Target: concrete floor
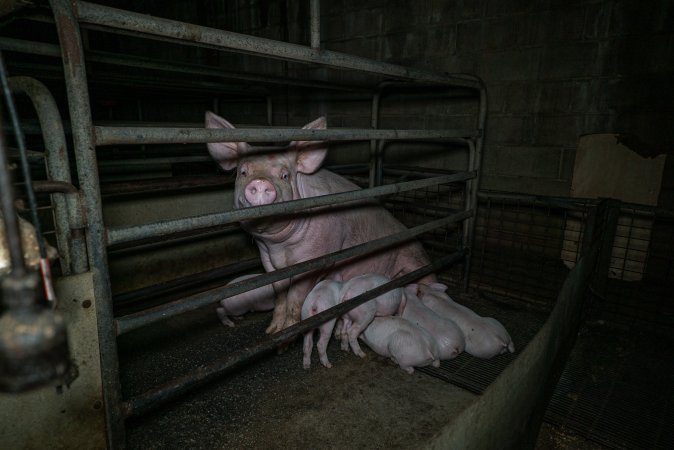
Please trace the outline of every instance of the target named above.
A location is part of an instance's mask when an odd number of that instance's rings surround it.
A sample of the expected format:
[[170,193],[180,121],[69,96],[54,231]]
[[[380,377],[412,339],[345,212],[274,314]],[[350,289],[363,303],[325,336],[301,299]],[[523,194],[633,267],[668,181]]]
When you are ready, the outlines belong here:
[[[128,444],[131,449],[174,448],[298,448],[417,448],[472,401],[474,394],[419,372],[409,375],[389,361],[369,351],[366,359],[340,351],[333,341],[328,352],[334,367],[328,370],[320,365],[315,354],[312,369],[302,369],[302,349],[298,340],[285,353],[268,355],[238,372],[224,378],[142,419],[129,422],[127,428]],[[247,337],[263,333],[270,314],[250,314],[233,329],[221,325],[213,311],[208,309],[194,312],[124,337],[120,342],[122,381],[126,397],[157,385],[225,353],[224,343],[232,348],[242,345]]]
[[[302,344],[297,340],[282,354],[271,353],[245,367],[140,419],[127,421],[127,437],[129,449],[202,448],[270,449],[343,448],[355,449],[398,448],[419,448],[474,400],[476,394],[418,371],[410,376],[389,361],[364,348],[368,355],[365,359],[340,351],[334,339],[327,350],[334,368],[328,369],[321,366],[314,351],[311,370],[302,369]],[[673,345],[657,352],[656,358],[649,357],[658,342],[672,342],[671,338],[663,340],[642,326],[637,334],[634,326],[615,326],[594,318],[583,327],[547,413],[548,423],[543,423],[536,448],[540,450],[598,450],[610,448],[639,448],[638,440],[613,442],[610,447],[583,437],[582,427],[570,426],[579,419],[571,413],[587,411],[592,431],[600,428],[602,415],[612,422],[614,416],[607,416],[606,404],[631,405],[635,390],[611,389],[611,398],[601,399],[600,405],[589,409],[581,400],[595,389],[626,382],[622,371],[629,369],[631,374],[647,363],[638,361],[639,354],[673,373],[661,373],[656,379],[665,380],[674,375],[674,364],[663,364],[662,358],[674,360]],[[122,382],[125,398],[139,394],[223,356],[262,335],[270,319],[270,313],[249,314],[232,329],[219,323],[214,306],[186,314],[122,336],[119,341]],[[531,325],[534,312],[513,310],[499,304],[483,305],[474,308],[491,308],[513,333],[511,317],[517,317]],[[644,412],[627,405],[621,421],[623,428],[650,426],[634,425]],[[638,433],[660,433],[660,445],[674,439],[669,431],[640,429]],[[632,382],[639,390],[649,385],[648,378],[635,378]],[[659,403],[674,404],[670,388]],[[559,404],[554,412],[553,403],[562,401],[562,416]]]

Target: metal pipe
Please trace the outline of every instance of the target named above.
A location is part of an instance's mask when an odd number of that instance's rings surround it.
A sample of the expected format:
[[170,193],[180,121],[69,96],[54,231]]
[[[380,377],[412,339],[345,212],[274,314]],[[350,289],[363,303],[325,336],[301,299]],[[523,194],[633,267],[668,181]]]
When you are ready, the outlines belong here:
[[[54,98],[46,87],[39,81],[29,77],[14,77],[9,80],[12,90],[25,93],[31,101],[37,113],[44,142],[47,171],[48,179],[69,184],[71,179],[66,140],[60,114]],[[62,259],[61,269],[63,274],[81,273],[87,270],[86,251],[86,245],[83,239],[71,235],[70,230],[81,228],[82,221],[79,200],[76,196],[57,195],[52,196],[54,207],[54,213],[57,243],[59,254]]]
[[252,207],[219,213],[209,214],[181,219],[169,220],[146,225],[139,225],[123,227],[112,227],[107,230],[107,240],[109,245],[117,244],[145,238],[165,235],[200,228],[204,228],[252,219],[271,216],[277,214],[288,214],[315,207],[324,206],[336,206],[340,203],[371,198],[377,196],[393,194],[440,184],[462,181],[475,177],[475,173],[469,172],[462,172],[455,174],[419,180],[367,189],[321,196],[262,206]]
[[38,214],[38,208],[32,184],[32,177],[30,169],[24,135],[20,125],[18,113],[15,106],[5,67],[4,58],[2,52],[0,52],[0,79],[2,84],[2,88],[6,103],[12,122],[16,141],[18,145],[22,171],[25,184],[25,191],[28,201],[31,218],[35,229],[36,237],[40,258],[40,271],[42,279],[42,284],[46,300],[51,304],[52,308],[56,308],[57,304],[57,300],[54,288],[50,261],[47,254],[47,245],[43,234],[40,220]]
[[[17,278],[25,275],[26,269],[23,257],[23,253],[20,230],[18,220],[14,208],[14,189],[11,180],[11,175],[9,169],[8,155],[4,133],[0,133],[0,205],[2,209],[2,218],[5,228],[5,233],[11,266],[11,274]],[[0,111],[0,120],[1,118],[1,109]]]
[[287,61],[317,64],[339,69],[349,69],[402,79],[444,84],[451,84],[476,89],[480,89],[480,81],[476,77],[468,75],[447,75],[380,62],[365,58],[324,50],[315,50],[308,47],[225,31],[117,9],[76,0],[75,4],[80,22],[98,25],[115,30],[124,30],[138,33],[147,38],[155,39],[159,38],[188,45],[240,52],[260,56],[266,56]]
[[[271,84],[280,84],[306,88],[325,89],[342,91],[369,92],[369,89],[359,86],[312,80],[305,81],[294,78],[281,77],[270,75],[256,75],[249,72],[239,72],[225,71],[221,69],[202,65],[182,64],[127,55],[118,55],[107,52],[97,51],[86,51],[86,61],[93,63],[115,65],[177,73],[204,75],[226,79],[230,79]],[[10,38],[6,37],[0,37],[0,49],[22,53],[53,57],[61,57],[60,48],[56,45]],[[231,86],[222,85],[223,92],[237,92],[259,96],[267,95],[265,89],[253,89],[247,86],[236,90]]]
[[479,131],[475,129],[413,130],[382,130],[360,129],[275,129],[263,128],[233,129],[168,128],[160,127],[106,127],[94,126],[97,145],[196,143],[219,142],[267,142],[301,140],[367,140],[376,139],[399,140],[439,140],[451,138],[474,138],[479,135]]
[[321,45],[320,26],[320,0],[310,0],[310,44],[311,48],[316,50],[320,50]]
[[473,211],[464,211],[410,229],[362,244],[358,245],[258,276],[245,285],[242,283],[218,288],[133,314],[121,317],[116,319],[118,334],[122,334],[137,328],[212,304],[224,298],[244,292],[277,281],[283,280],[300,273],[328,267],[338,261],[383,249],[408,240],[433,229],[464,220],[473,215]]
[[[477,209],[477,196],[480,185],[480,173],[482,158],[482,153],[486,131],[487,109],[487,95],[486,86],[482,80],[478,78],[479,84],[479,103],[478,126],[479,133],[475,138],[474,148],[472,148],[469,154],[469,170],[474,170],[477,174],[475,178],[467,182],[466,208],[471,209]],[[472,217],[465,225],[465,234],[466,240],[464,244],[467,246],[469,254],[467,258],[464,273],[464,283],[463,288],[466,292],[469,287],[469,280],[472,267],[471,265],[472,253],[476,223],[476,217]]]
[[263,337],[258,343],[235,352],[206,366],[198,367],[194,372],[132,398],[124,403],[124,411],[127,417],[134,417],[142,415],[155,408],[179,396],[189,392],[248,363],[272,350],[282,344],[288,342],[298,335],[315,328],[322,323],[332,318],[342,315],[346,312],[394,288],[400,287],[457,261],[464,257],[464,252],[460,251],[439,259],[429,265],[395,279],[370,291],[348,300],[272,335]]
[[221,186],[232,183],[232,178],[225,176],[212,176],[208,177],[177,177],[114,183],[101,185],[101,192],[104,197],[109,196],[114,196],[131,194],[144,193],[173,190],[178,190],[200,188],[216,186]]
[[120,294],[114,297],[115,306],[140,301],[145,298],[168,294],[190,286],[216,280],[221,280],[231,275],[252,269],[262,267],[259,258],[256,257],[228,265],[174,279]]
[[112,299],[104,234],[102,209],[94,137],[81,38],[77,21],[70,0],[50,0],[62,52],[62,57],[72,129],[75,154],[78,169],[79,183],[87,216],[88,224],[86,235],[90,268],[92,273],[94,290],[94,303],[99,336],[101,373],[108,440],[108,447],[113,448],[123,447],[125,433],[123,417],[121,413],[121,391],[118,362],[116,336],[113,319]]

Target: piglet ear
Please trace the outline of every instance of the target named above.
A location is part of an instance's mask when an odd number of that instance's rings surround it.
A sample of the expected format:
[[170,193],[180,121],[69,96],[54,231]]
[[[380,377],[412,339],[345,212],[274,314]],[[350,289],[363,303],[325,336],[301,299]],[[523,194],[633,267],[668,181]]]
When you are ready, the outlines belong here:
[[433,282],[428,284],[429,288],[436,291],[443,292],[447,291],[448,287],[447,285],[441,283],[435,282]]
[[414,283],[407,285],[404,288],[405,293],[409,296],[413,296],[414,297],[418,296],[419,292],[419,285]]
[[[220,142],[218,143],[207,143],[208,151],[213,158],[224,170],[229,171],[237,167],[239,156],[239,148],[237,142]],[[235,127],[225,119],[215,114],[210,111],[206,111],[205,116],[205,123],[207,128],[223,128],[234,129]]]
[[[306,174],[310,174],[316,172],[320,167],[327,153],[327,143],[324,141],[293,141],[290,146],[295,145],[297,150],[297,154],[296,163],[298,172]],[[325,117],[320,117],[306,125],[302,129],[326,129],[327,126]]]

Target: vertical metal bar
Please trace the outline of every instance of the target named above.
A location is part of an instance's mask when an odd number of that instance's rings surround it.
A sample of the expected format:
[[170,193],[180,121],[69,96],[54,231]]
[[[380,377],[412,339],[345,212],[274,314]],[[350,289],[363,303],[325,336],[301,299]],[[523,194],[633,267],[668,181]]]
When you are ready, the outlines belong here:
[[[485,83],[478,78],[479,90],[478,137],[473,141],[472,139],[468,140],[469,144],[469,171],[476,170],[476,178],[467,182],[466,187],[470,194],[466,209],[477,209],[477,196],[480,185],[481,176],[480,171],[482,159],[482,153],[486,131],[487,109],[487,93]],[[470,276],[471,267],[470,263],[477,217],[475,213],[465,225],[469,230],[463,247],[468,249],[468,256],[466,259],[464,278],[468,280]],[[466,289],[468,285],[466,280],[464,287]]]
[[[369,187],[374,187],[380,185],[382,182],[382,167],[381,154],[378,140],[372,139],[370,142],[370,153],[369,176]],[[382,94],[382,87],[373,96],[371,110],[371,129],[378,129],[381,96]]]
[[101,373],[108,434],[108,447],[113,448],[123,448],[125,444],[124,420],[121,411],[121,398],[116,337],[113,320],[112,301],[105,241],[99,180],[95,149],[95,142],[89,101],[83,51],[78,24],[72,9],[72,4],[67,0],[50,0],[61,47],[76,160],[78,169],[79,180],[88,221],[87,234],[88,256],[93,279],[94,291],[94,300],[101,351]]
[[[5,141],[4,134],[0,131],[0,203],[9,253],[11,265],[11,274],[17,277],[23,276],[26,271],[24,263],[21,237],[18,220],[14,208],[14,189],[11,180],[11,176],[9,168],[7,147]],[[2,114],[0,108],[0,120]]]
[[[49,180],[71,183],[71,176],[65,135],[60,114],[54,98],[44,84],[33,78],[21,76],[10,78],[10,86],[13,90],[25,93],[31,101],[37,113],[45,146],[47,172]],[[87,271],[88,267],[85,241],[74,230],[82,227],[79,210],[79,203],[75,197],[61,193],[56,193],[51,195],[53,200],[57,243],[62,261],[61,268],[63,274],[80,273]]]
[[320,0],[310,0],[310,44],[312,49],[319,50],[321,45],[320,34]]

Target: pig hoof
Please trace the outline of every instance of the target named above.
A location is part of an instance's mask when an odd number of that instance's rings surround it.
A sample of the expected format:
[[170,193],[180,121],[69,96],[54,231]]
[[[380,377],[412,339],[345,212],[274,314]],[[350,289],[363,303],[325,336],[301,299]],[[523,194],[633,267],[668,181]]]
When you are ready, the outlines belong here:
[[332,364],[328,362],[324,362],[326,363],[323,363],[323,366],[329,369],[330,368],[332,368]]
[[220,308],[216,308],[216,312],[219,318],[223,324],[230,327],[234,327],[234,324],[227,315],[224,309],[225,308],[218,307]]
[[413,374],[414,370],[414,368],[412,367],[407,367],[402,369],[407,372],[409,374]]
[[304,369],[306,370],[310,369],[311,365],[310,363],[304,363],[303,366]]
[[272,322],[266,330],[266,334],[272,334],[280,331],[283,329],[282,322],[280,324],[276,321],[272,321]]

